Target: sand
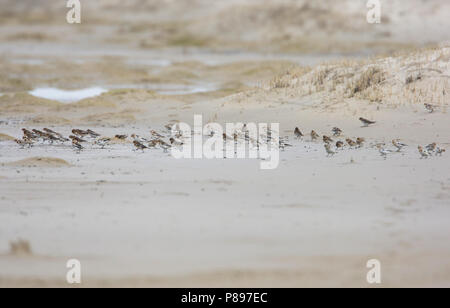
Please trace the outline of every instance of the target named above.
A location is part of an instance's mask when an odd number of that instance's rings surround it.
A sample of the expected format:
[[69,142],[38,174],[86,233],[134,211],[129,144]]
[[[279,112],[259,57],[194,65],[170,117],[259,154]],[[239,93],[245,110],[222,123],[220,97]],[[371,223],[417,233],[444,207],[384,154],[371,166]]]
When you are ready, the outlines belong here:
[[[421,160],[416,146],[434,142],[450,150],[449,115],[450,76],[448,34],[438,29],[449,28],[445,1],[412,1],[405,5],[388,4],[384,23],[374,28],[365,23],[365,2],[346,1],[342,11],[337,4],[306,4],[302,1],[219,1],[213,6],[204,1],[124,1],[120,10],[112,1],[86,2],[85,22],[76,28],[64,24],[64,7],[41,0],[29,11],[14,1],[0,18],[4,26],[0,32],[0,159],[0,287],[70,286],[65,282],[67,260],[77,258],[82,264],[82,286],[217,287],[374,287],[366,282],[366,261],[375,258],[382,263],[382,287],[450,287],[450,153]],[[274,170],[259,170],[259,160],[177,160],[160,150],[133,151],[131,140],[113,139],[116,134],[148,136],[151,128],[163,133],[165,124],[183,121],[192,125],[194,114],[202,114],[205,122],[276,122],[293,147],[280,153],[280,166]],[[48,127],[68,137],[73,128],[90,129],[114,140],[104,149],[91,143],[78,154],[69,144],[41,144],[22,149],[12,139],[21,137],[22,127],[41,129]],[[321,141],[295,140],[293,130],[297,125],[307,136],[312,129],[329,136],[334,125],[344,130],[340,139],[362,137],[367,139],[362,149],[345,149],[328,158]],[[409,145],[401,152],[381,157],[374,144],[383,143],[391,150],[394,137]],[[358,120],[360,116],[377,121],[374,126],[363,128]],[[437,105],[432,114],[423,107],[424,102]],[[103,7],[103,14],[93,14]]]

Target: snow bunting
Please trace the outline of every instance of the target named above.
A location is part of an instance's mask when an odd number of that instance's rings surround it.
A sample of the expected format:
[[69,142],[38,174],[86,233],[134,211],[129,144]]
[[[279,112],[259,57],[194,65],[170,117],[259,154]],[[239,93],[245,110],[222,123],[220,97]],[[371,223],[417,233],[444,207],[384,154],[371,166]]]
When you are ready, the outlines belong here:
[[171,146],[164,141],[160,139],[159,141],[158,139],[159,146],[164,150],[162,151],[167,152],[169,148],[170,150]]
[[426,110],[430,113],[433,113],[435,110],[435,106],[431,104],[425,103],[424,106]]
[[312,130],[310,134],[311,136],[311,140],[314,141],[318,139],[320,137],[319,134],[316,133],[315,130]]
[[431,156],[431,153],[435,151],[437,146],[437,144],[436,143],[432,143],[428,145],[427,144],[426,149]]
[[336,152],[332,150],[331,149],[331,145],[329,143],[325,143],[327,144],[324,144],[325,149],[327,153],[327,156],[334,156],[332,155],[336,154]]
[[150,141],[146,139],[139,136],[140,135],[132,134],[130,137],[134,140],[139,142],[142,143],[147,143]]
[[446,150],[446,149],[438,147],[437,148],[435,152],[436,152],[436,155],[442,156],[442,155]]
[[25,138],[23,139],[15,139],[14,141],[23,148],[26,146],[30,147],[28,148],[32,147],[33,143],[30,139]]
[[402,148],[407,146],[406,144],[399,142],[399,139],[394,139],[393,141],[392,139],[392,144],[397,148],[397,152],[399,152],[403,149]]
[[91,135],[88,132],[80,129],[73,129],[72,132],[75,136],[82,137],[89,135]]
[[392,153],[392,151],[388,149],[386,149],[381,145],[383,144],[377,144],[376,147],[377,147],[380,154],[385,160],[387,157],[387,155]]
[[83,143],[87,141],[76,136],[70,135],[69,137],[72,141],[72,142],[74,141],[78,143]]
[[359,118],[359,119],[362,123],[364,127],[366,127],[370,125],[377,123],[374,121],[369,120],[362,117]]
[[83,146],[78,142],[74,139],[72,139],[72,147],[79,153],[83,148]]
[[336,144],[336,148],[338,149],[343,148],[344,144],[342,141],[337,141]]
[[365,139],[361,137],[358,137],[356,141],[356,143],[360,148],[364,145]]
[[39,136],[32,132],[24,128],[22,128],[23,135],[29,139],[33,140],[37,140],[39,137]]
[[300,131],[298,127],[296,127],[294,131],[295,136],[299,139],[300,139],[304,136],[301,131]]
[[96,138],[100,137],[100,134],[97,133],[90,129],[89,128],[86,132],[90,135],[91,138]]
[[164,136],[163,136],[154,130],[151,130],[150,132],[153,137],[158,138],[164,138]]
[[126,135],[115,135],[115,138],[121,140],[125,140],[129,137]]
[[429,153],[425,150],[424,151],[423,147],[419,145],[418,148],[419,154],[421,155],[421,159],[423,158],[427,158],[429,157]]
[[334,140],[329,137],[325,135],[323,135],[323,142],[326,143],[332,143],[333,141]]
[[106,137],[105,138],[97,139],[99,140],[95,141],[95,144],[99,145],[102,149],[106,148],[104,147],[110,144],[109,143],[111,142],[111,139]]
[[178,146],[182,146],[184,143],[180,141],[175,139],[176,138],[171,138],[169,139],[171,144],[171,145]]
[[44,137],[45,133],[41,131],[36,129],[32,129],[32,131],[35,135],[36,136],[41,139],[43,140],[45,139]]
[[332,130],[333,136],[337,137],[341,135],[342,134],[342,130],[337,127],[334,127]]
[[137,150],[142,150],[144,152],[145,149],[147,149],[147,146],[143,145],[143,144],[136,140],[135,141],[134,139],[133,144]]
[[355,147],[357,144],[356,142],[349,138],[346,139],[347,144],[351,147]]
[[54,136],[62,142],[69,141],[69,139],[65,138],[63,135],[52,130],[47,128],[42,129],[47,133],[52,135]]

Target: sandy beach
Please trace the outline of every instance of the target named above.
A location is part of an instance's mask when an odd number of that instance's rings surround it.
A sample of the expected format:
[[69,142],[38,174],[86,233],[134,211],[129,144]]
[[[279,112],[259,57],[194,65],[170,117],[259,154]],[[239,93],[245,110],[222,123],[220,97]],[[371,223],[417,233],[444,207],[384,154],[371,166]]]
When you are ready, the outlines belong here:
[[[66,6],[48,1],[4,1],[0,22],[0,287],[66,287],[67,259],[78,259],[82,265],[82,287],[450,287],[450,115],[450,70],[449,3],[437,0],[384,3],[381,25],[367,24],[365,1],[322,2],[229,0],[161,1],[96,1],[83,4],[81,25],[66,24]],[[151,139],[151,129],[169,138],[165,125],[181,122],[193,125],[194,115],[202,115],[205,123],[280,123],[280,134],[291,146],[281,150],[278,169],[260,170],[260,159],[176,159],[160,148],[135,151],[132,134]],[[48,128],[68,137],[74,129],[90,129],[100,134],[75,151],[70,142],[35,142],[32,147],[21,146],[13,140],[23,138],[22,128],[42,130]],[[382,267],[382,284],[371,285],[366,281],[367,260],[378,259]],[[421,157],[417,147],[434,143],[448,152]],[[335,149],[335,142],[364,137],[364,145]],[[335,155],[327,156],[322,135],[332,136]],[[112,141],[102,149],[94,140],[109,137]],[[408,145],[399,152],[392,143],[395,138]],[[377,123],[363,128],[360,116]],[[293,133],[298,126],[305,136],[299,140]],[[311,129],[319,133],[319,140],[310,140]],[[332,134],[334,126],[342,130],[340,137]],[[377,148],[378,144],[388,151],[385,158]],[[423,104],[433,104],[432,113]],[[123,141],[116,135],[127,135]]]

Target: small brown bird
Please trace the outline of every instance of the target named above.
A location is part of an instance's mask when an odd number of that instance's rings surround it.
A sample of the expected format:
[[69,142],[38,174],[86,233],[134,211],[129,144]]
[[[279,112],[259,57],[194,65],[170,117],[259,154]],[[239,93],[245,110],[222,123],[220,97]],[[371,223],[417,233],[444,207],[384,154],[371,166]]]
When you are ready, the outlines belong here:
[[15,139],[14,141],[23,148],[26,146],[28,146],[30,148],[32,147],[33,143],[30,139],[26,138],[22,139]]
[[346,139],[347,144],[351,147],[355,147],[357,144],[356,142],[349,138]]
[[158,140],[159,146],[164,150],[162,151],[167,152],[169,148],[170,150],[171,146],[171,145],[168,144],[164,141],[160,139]]
[[175,139],[176,138],[170,138],[170,143],[175,146],[182,146],[184,143],[180,141]]
[[378,149],[381,156],[385,159],[387,159],[387,155],[391,154],[392,152],[391,150],[387,149],[386,150],[383,146],[383,144],[377,144],[376,146]]
[[26,137],[30,139],[35,140],[39,138],[39,136],[32,132],[24,128],[22,128],[23,133],[24,137]]
[[74,141],[78,143],[83,143],[87,141],[76,136],[70,135],[69,137],[72,141],[73,143]]
[[60,139],[51,134],[45,133],[44,133],[42,137],[44,141],[48,141],[52,144],[56,141],[60,141]]
[[100,137],[100,134],[97,133],[90,129],[89,128],[86,132],[90,135],[91,138],[95,138]]
[[336,148],[338,149],[343,148],[344,144],[342,141],[337,141],[336,144]]
[[421,159],[426,158],[430,157],[429,156],[429,153],[425,150],[424,150],[422,146],[419,145],[418,148],[419,154],[421,155]]
[[362,147],[364,145],[365,139],[366,138],[358,137],[356,141],[356,145],[357,143],[358,147]]
[[72,139],[72,146],[78,153],[82,150],[84,149],[82,145],[74,139]]
[[139,142],[140,141],[135,140],[134,139],[133,144],[136,148],[138,150],[142,150],[144,153],[144,150],[148,148],[148,147]]
[[437,144],[434,142],[426,146],[426,149],[429,153],[430,154],[436,150]]
[[121,140],[125,140],[129,137],[126,135],[115,135],[115,138]]
[[400,142],[399,139],[394,139],[393,141],[392,139],[392,144],[397,148],[397,152],[399,152],[403,149],[401,148],[408,146],[405,144]]
[[337,137],[341,135],[342,134],[342,130],[337,127],[334,127],[332,130],[333,136]]
[[368,127],[368,126],[376,123],[377,122],[366,119],[362,117],[359,118],[359,119],[362,123],[364,127]]
[[320,137],[319,134],[316,133],[315,130],[312,130],[310,134],[311,136],[311,140],[314,141],[318,139]]
[[50,134],[57,138],[58,140],[62,142],[69,141],[69,139],[65,138],[63,135],[52,130],[47,128],[42,129],[48,134]]
[[435,110],[435,106],[431,104],[425,103],[424,102],[424,106],[426,110],[430,113],[433,113]]
[[41,131],[36,129],[32,129],[32,132],[37,136],[42,139],[44,139],[44,137],[45,133]]
[[300,139],[304,136],[298,127],[296,127],[294,131],[295,136],[299,139]]
[[111,141],[111,139],[106,137],[105,138],[97,139],[99,140],[95,141],[95,144],[99,145],[103,150],[105,146],[109,145],[109,144]]
[[79,129],[74,129],[73,128],[72,133],[75,135],[79,137],[83,137],[89,135],[90,135],[89,132]]
[[333,141],[334,140],[329,137],[325,135],[323,135],[323,139],[322,137],[324,143],[332,143]]
[[437,147],[436,151],[436,155],[442,156],[442,155],[446,150],[446,149],[438,147]]
[[150,132],[153,137],[158,138],[164,138],[164,136],[163,136],[154,130],[151,130]]

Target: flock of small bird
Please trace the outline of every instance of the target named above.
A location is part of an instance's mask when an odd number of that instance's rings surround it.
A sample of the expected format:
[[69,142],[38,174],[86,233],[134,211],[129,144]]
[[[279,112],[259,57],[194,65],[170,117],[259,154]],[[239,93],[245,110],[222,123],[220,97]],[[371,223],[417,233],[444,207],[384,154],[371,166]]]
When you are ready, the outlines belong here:
[[[111,144],[113,139],[124,141],[128,140],[128,135],[115,135],[114,138],[104,137],[90,129],[84,130],[78,129],[74,129],[70,132],[73,133],[67,138],[61,134],[45,127],[43,130],[34,129],[30,130],[24,128],[22,129],[23,135],[22,139],[15,139],[15,142],[23,148],[26,147],[31,147],[36,144],[46,144],[50,145],[57,144],[64,144],[67,142],[71,142],[73,149],[79,152],[85,149],[85,144],[89,144],[89,143],[97,145],[102,149]],[[150,132],[152,137],[149,139],[142,138],[135,134],[132,134],[131,136],[135,150],[143,150],[151,148],[160,148],[166,151],[172,146],[164,140],[164,136],[153,130]],[[176,142],[174,138],[170,138],[169,141],[171,144]]]
[[[337,127],[331,129],[332,137],[326,135],[322,135],[322,139],[327,156],[332,156],[336,154],[338,150],[343,149],[346,145],[351,149],[362,148],[365,142],[365,138],[359,137],[354,140],[346,137],[345,142],[341,140],[334,141],[333,138],[337,139],[343,135],[343,131]],[[401,152],[403,148],[407,147],[408,145],[400,141],[400,139],[395,139],[391,142],[395,149],[396,150],[388,149],[386,148],[384,143],[379,143],[375,144],[381,156],[386,159],[388,155],[397,152]],[[418,150],[421,158],[428,158],[433,155],[440,156],[447,150],[438,146],[437,143],[433,142],[425,147],[425,148],[419,145]],[[359,119],[364,127],[367,127],[376,123],[377,122],[360,117]],[[303,139],[305,136],[297,126],[294,130],[294,134],[297,139]],[[316,141],[321,137],[314,129],[310,133],[311,141]]]
[[[35,144],[52,144],[57,143],[64,144],[71,141],[72,146],[78,153],[84,149],[84,144],[92,143],[99,146],[102,149],[111,144],[113,139],[125,141],[130,137],[127,135],[116,135],[112,138],[104,137],[90,129],[85,130],[77,129],[73,129],[71,135],[67,138],[61,134],[45,127],[43,130],[34,129],[30,130],[22,128],[23,135],[22,139],[17,139],[14,141],[22,147],[31,147]],[[173,125],[169,124],[165,126],[166,133],[150,130],[150,138],[145,138],[135,134],[130,135],[135,150],[142,150],[159,148],[166,152],[173,146],[177,147],[183,145],[183,135],[180,130],[172,132]],[[343,135],[343,131],[337,127],[331,129],[332,136],[323,135],[322,138],[314,129],[310,133],[310,137],[312,142],[322,139],[327,156],[334,156],[338,151],[348,147],[354,149],[362,148],[366,141],[364,137],[359,137],[354,140],[350,138],[340,139]],[[263,142],[272,143],[272,131],[268,130],[267,135],[255,140],[250,137],[247,128],[247,124],[244,124],[241,130],[235,132],[231,137],[223,132],[223,141],[232,140],[236,143],[241,140],[252,144],[258,148]],[[403,143],[398,139],[394,139],[391,143],[395,149],[390,149],[386,148],[384,143],[380,143],[374,144],[381,156],[386,159],[388,155],[396,152],[400,152],[409,145]],[[438,145],[434,142],[424,147],[418,145],[418,150],[421,159],[433,156],[441,156],[446,150]],[[280,137],[276,146],[283,151],[286,147],[293,147],[288,142],[289,137]],[[364,128],[377,123],[376,122],[361,117],[359,118]],[[294,134],[297,139],[303,139],[305,136],[297,126],[294,131]],[[429,104],[425,104],[425,108],[433,113],[435,107]],[[210,137],[214,136],[215,132],[211,130]]]

